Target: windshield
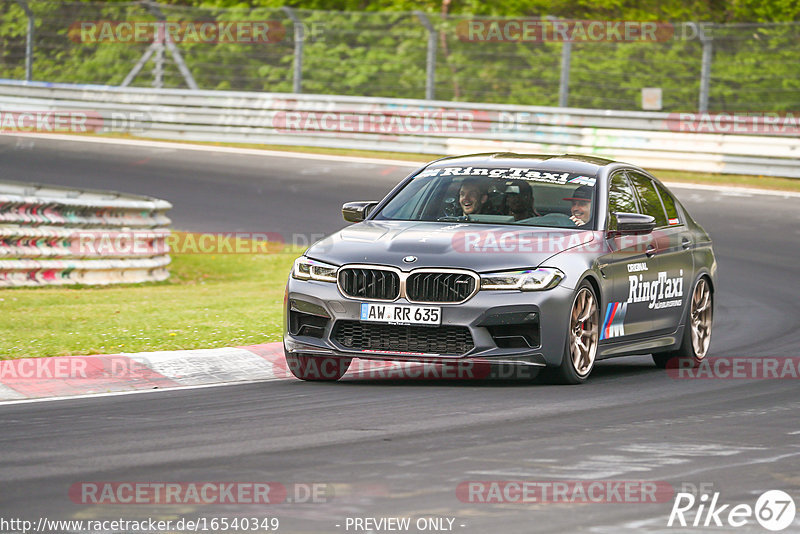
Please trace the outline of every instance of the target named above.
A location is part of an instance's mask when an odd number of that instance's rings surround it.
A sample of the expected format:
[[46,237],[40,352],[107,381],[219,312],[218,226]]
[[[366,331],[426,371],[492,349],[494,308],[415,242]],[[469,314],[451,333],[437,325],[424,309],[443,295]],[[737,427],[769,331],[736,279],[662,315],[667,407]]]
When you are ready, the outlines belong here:
[[438,167],[421,171],[380,210],[374,219],[383,220],[435,221],[466,221],[479,223],[593,229],[595,217],[595,178],[573,173],[525,168]]

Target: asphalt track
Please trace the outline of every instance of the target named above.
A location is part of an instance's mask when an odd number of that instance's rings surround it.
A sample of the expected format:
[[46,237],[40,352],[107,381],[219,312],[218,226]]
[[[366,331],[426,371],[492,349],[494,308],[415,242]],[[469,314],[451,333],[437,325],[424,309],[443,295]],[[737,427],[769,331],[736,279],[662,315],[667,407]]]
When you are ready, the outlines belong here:
[[[455,493],[460,482],[479,480],[665,480],[677,490],[701,486],[720,493],[720,503],[753,505],[762,491],[784,489],[800,504],[800,381],[796,380],[676,380],[652,365],[648,356],[599,362],[590,381],[582,386],[544,386],[512,381],[477,382],[354,378],[330,385],[289,381],[0,406],[0,517],[67,519],[220,516],[278,516],[282,532],[348,532],[346,518],[451,517],[455,532],[768,532],[752,520],[742,528],[667,528],[672,501],[646,504],[493,504],[462,502]],[[344,225],[339,211],[342,201],[378,198],[409,171],[404,167],[248,156],[0,137],[3,178],[149,194],[172,201],[174,226],[191,230],[280,232],[286,236],[330,232]],[[796,356],[800,341],[800,286],[797,282],[800,235],[800,199],[675,188],[676,193],[713,238],[720,268],[711,356]],[[326,483],[335,493],[334,498],[312,504],[196,506],[75,505],[67,496],[70,485],[83,481],[273,481],[285,484]],[[800,532],[799,518],[785,532]]]

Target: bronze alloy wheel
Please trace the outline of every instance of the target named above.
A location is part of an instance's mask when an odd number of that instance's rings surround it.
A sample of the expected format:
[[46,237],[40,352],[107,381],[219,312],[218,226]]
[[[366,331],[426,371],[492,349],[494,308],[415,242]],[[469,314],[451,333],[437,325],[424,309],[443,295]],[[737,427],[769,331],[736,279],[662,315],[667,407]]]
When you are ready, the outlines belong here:
[[666,368],[671,359],[682,359],[686,361],[692,361],[694,365],[698,365],[706,356],[710,346],[713,315],[713,292],[709,280],[704,276],[697,280],[695,287],[688,305],[687,315],[683,321],[684,327],[681,344],[677,349],[653,354],[654,363],[661,368]]
[[597,348],[599,332],[598,324],[599,316],[596,300],[589,288],[583,286],[578,293],[573,303],[569,334],[569,351],[573,367],[578,376],[582,378],[588,376],[594,365]]
[[705,278],[701,278],[696,285],[692,298],[690,313],[690,323],[692,344],[696,358],[701,359],[705,357],[710,343],[711,335],[713,308],[711,304],[711,293],[710,288]]

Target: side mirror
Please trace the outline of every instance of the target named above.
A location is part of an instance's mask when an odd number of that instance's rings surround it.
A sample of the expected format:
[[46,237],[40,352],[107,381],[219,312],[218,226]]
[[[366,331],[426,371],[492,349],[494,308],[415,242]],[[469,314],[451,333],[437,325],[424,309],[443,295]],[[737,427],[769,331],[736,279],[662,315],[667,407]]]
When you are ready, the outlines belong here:
[[609,230],[619,234],[647,234],[652,232],[655,227],[655,218],[651,216],[642,214],[618,212],[612,212]]
[[378,203],[377,201],[357,201],[355,202],[351,202],[345,203],[342,207],[342,214],[345,221],[356,223],[365,220],[369,213]]

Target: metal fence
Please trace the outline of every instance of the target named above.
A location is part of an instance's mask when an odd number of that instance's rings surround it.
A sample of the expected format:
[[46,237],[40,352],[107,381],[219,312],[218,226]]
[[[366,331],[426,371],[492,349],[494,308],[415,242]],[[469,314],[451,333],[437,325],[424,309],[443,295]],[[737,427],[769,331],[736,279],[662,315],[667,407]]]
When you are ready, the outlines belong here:
[[[715,25],[689,22],[586,21],[570,22],[541,19],[491,19],[418,12],[335,12],[282,8],[215,9],[157,4],[153,2],[61,2],[50,0],[0,0],[0,77],[58,82],[276,92],[328,94],[627,110],[642,110],[642,88],[660,88],[662,111],[796,111],[800,101],[800,23]],[[123,22],[141,27],[161,21],[181,24],[176,34],[165,30],[161,39],[153,37],[157,30],[136,35]],[[645,24],[655,24],[656,31],[646,39],[625,33],[626,23],[641,31]],[[224,34],[223,25],[237,23],[251,30],[250,35]],[[202,34],[204,24],[210,24],[211,34]],[[261,28],[264,39],[252,39]]]
[[794,119],[781,123],[780,117],[747,117],[685,113],[616,111],[365,97],[173,89],[125,88],[0,80],[0,124],[5,131],[37,136],[43,133],[131,133],[137,136],[177,140],[311,146],[438,154],[458,154],[478,152],[581,153],[627,161],[651,168],[703,172],[800,177],[800,124]]

